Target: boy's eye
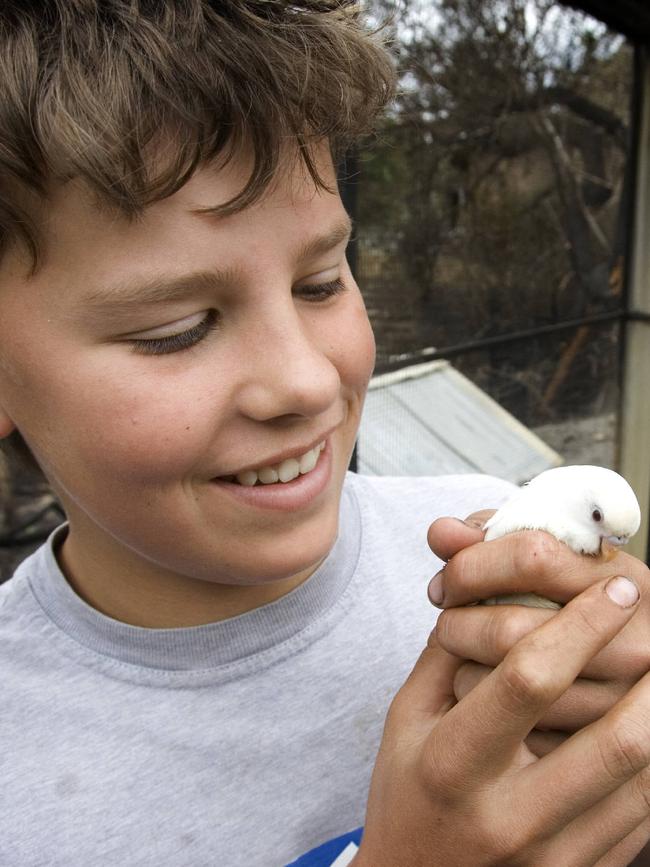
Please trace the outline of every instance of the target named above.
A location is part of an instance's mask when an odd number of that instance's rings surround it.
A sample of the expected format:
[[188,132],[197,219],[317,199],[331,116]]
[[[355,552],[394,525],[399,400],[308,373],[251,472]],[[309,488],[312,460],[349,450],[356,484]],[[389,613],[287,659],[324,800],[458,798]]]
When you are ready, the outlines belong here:
[[342,279],[340,277],[333,280],[320,284],[306,285],[302,286],[295,290],[295,294],[297,294],[309,301],[320,301],[325,300],[344,291],[346,287]]
[[209,310],[205,316],[189,328],[179,332],[158,337],[142,338],[132,338],[128,341],[131,345],[133,351],[140,354],[149,354],[153,355],[168,354],[188,349],[197,344],[216,328],[218,323],[217,311]]
[[[175,333],[158,336],[128,338],[133,351],[139,354],[159,355],[177,352],[194,347],[218,326],[218,315],[216,310],[209,310],[205,316],[197,322],[184,330]],[[295,290],[295,294],[311,302],[323,301],[344,291],[346,287],[341,277],[324,283],[303,286]],[[152,332],[166,330],[162,327]],[[189,317],[190,321],[198,317]]]

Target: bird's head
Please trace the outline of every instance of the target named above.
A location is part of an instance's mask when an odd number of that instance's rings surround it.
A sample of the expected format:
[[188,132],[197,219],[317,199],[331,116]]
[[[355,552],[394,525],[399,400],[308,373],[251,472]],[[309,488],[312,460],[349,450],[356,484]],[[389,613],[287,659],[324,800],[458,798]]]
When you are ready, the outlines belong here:
[[567,519],[573,523],[580,538],[585,540],[582,547],[585,553],[602,553],[609,558],[636,533],[640,526],[641,516],[638,501],[628,482],[616,472],[602,467],[579,465],[553,469],[545,472],[532,481],[531,485],[541,483],[549,494],[552,487],[555,500]]
[[640,511],[635,497],[634,502],[610,504],[607,508],[601,508],[598,504],[594,505],[591,517],[599,532],[601,540],[600,551],[607,559],[611,559],[618,548],[626,544],[637,531],[640,523]]

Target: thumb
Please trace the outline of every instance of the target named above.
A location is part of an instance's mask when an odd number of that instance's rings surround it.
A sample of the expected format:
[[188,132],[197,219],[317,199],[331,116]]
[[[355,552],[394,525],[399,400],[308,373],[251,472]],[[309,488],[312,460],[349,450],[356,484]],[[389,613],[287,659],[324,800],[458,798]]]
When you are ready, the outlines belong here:
[[483,540],[484,533],[483,526],[496,510],[486,509],[472,513],[464,521],[457,518],[447,517],[439,518],[430,525],[427,536],[429,546],[440,559],[446,562],[460,550]]

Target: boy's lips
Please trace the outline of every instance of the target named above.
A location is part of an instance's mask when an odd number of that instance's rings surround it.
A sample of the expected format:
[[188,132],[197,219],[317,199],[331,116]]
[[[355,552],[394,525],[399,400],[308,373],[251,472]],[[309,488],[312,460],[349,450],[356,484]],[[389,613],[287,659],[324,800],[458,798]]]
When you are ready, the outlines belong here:
[[214,480],[223,480],[230,477],[234,477],[241,473],[251,470],[258,470],[264,467],[275,466],[290,458],[296,459],[307,452],[311,450],[328,439],[338,425],[335,425],[309,441],[306,445],[284,450],[264,459],[259,459],[254,463],[250,463],[236,468],[225,471],[214,477]]
[[306,508],[328,487],[332,473],[332,441],[328,438],[315,466],[312,470],[286,483],[280,482],[272,484],[248,486],[219,477],[212,480],[213,484],[242,504],[260,508],[281,511],[292,511]]

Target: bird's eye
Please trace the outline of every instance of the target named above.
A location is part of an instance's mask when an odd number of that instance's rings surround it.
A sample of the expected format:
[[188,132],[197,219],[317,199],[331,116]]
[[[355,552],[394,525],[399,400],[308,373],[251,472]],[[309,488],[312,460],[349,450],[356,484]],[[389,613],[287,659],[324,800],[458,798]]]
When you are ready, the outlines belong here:
[[592,513],[592,517],[595,522],[601,522],[603,517],[603,516],[601,512],[598,508],[595,508]]

